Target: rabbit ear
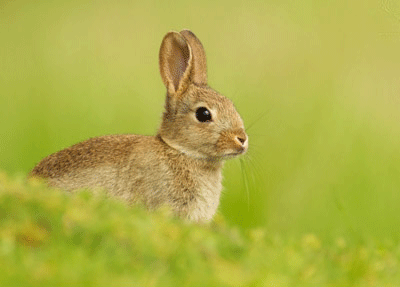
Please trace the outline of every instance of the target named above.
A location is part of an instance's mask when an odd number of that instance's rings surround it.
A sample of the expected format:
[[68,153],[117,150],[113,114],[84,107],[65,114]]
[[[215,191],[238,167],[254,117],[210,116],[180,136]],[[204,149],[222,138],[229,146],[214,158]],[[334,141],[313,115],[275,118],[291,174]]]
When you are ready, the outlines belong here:
[[190,81],[190,75],[193,61],[191,49],[184,37],[180,34],[176,32],[168,32],[163,40],[160,48],[159,57],[160,74],[169,94],[178,94],[185,91]]
[[189,44],[193,54],[193,60],[192,77],[192,81],[197,84],[203,85],[207,85],[207,76],[206,57],[204,49],[199,39],[189,30],[183,30],[179,33],[184,36],[186,40]]

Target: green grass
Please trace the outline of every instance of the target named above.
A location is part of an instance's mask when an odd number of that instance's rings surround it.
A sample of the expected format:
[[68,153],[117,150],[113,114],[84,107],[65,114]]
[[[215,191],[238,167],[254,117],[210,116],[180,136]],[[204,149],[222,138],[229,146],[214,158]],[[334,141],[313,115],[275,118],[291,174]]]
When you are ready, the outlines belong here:
[[399,266],[400,262],[400,242],[389,240],[377,240],[371,237],[360,240],[341,236],[324,240],[312,233],[294,237],[272,233],[262,228],[250,229],[245,232],[226,224],[220,215],[209,225],[192,224],[173,218],[168,209],[162,209],[154,213],[149,213],[138,206],[131,208],[118,201],[84,191],[74,194],[68,194],[62,191],[49,189],[35,181],[27,183],[23,180],[10,180],[4,174],[0,174],[0,270],[1,286],[195,286],[392,286],[400,280]]

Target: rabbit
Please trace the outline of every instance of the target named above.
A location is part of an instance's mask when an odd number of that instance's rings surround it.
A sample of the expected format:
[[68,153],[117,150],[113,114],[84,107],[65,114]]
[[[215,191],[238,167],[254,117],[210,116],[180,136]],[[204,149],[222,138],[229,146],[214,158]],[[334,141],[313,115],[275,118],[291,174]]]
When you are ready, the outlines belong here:
[[30,173],[31,177],[43,178],[50,186],[70,191],[86,188],[94,189],[103,189],[110,195],[122,199],[130,204],[140,202],[151,211],[162,205],[168,205],[176,216],[196,222],[206,222],[212,219],[218,207],[222,188],[222,168],[225,160],[245,153],[248,148],[248,139],[242,119],[231,101],[214,90],[207,86],[206,55],[202,45],[198,38],[188,29],[180,32],[168,32],[163,39],[159,53],[159,67],[162,80],[167,89],[165,107],[160,128],[156,136],[132,135],[108,135],[89,139],[50,155],[41,160]]

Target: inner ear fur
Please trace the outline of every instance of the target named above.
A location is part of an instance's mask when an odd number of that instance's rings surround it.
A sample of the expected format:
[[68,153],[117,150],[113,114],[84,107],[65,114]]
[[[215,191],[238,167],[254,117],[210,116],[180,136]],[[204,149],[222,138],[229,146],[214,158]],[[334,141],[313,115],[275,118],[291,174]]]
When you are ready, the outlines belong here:
[[192,51],[193,57],[193,62],[192,73],[191,77],[193,82],[199,85],[207,85],[207,72],[206,57],[204,48],[199,39],[189,30],[182,30],[179,34],[183,35],[186,40],[189,44]]
[[160,48],[159,59],[160,73],[165,86],[166,86],[169,94],[179,94],[186,90],[190,82],[190,77],[192,68],[193,60],[191,48],[184,36],[176,32],[170,32],[165,35]]

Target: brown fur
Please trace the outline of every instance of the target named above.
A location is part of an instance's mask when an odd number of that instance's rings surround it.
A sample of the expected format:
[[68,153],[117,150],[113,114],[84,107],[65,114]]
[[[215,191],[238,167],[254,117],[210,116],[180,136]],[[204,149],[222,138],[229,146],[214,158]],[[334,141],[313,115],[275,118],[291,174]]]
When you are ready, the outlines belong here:
[[[156,136],[127,135],[116,135],[93,138],[70,147],[46,157],[31,171],[30,175],[47,179],[50,185],[72,191],[81,188],[104,189],[111,194],[132,203],[140,201],[150,209],[156,208],[162,204],[169,204],[177,215],[196,221],[210,220],[218,208],[222,178],[221,172],[224,159],[243,153],[247,150],[248,141],[241,118],[234,108],[232,102],[207,86],[206,62],[204,50],[200,42],[192,32],[185,30],[180,33],[170,32],[164,37],[160,50],[160,72],[167,91],[165,111],[160,129]],[[212,122],[199,122],[196,118],[196,109],[204,106],[212,113]]]

